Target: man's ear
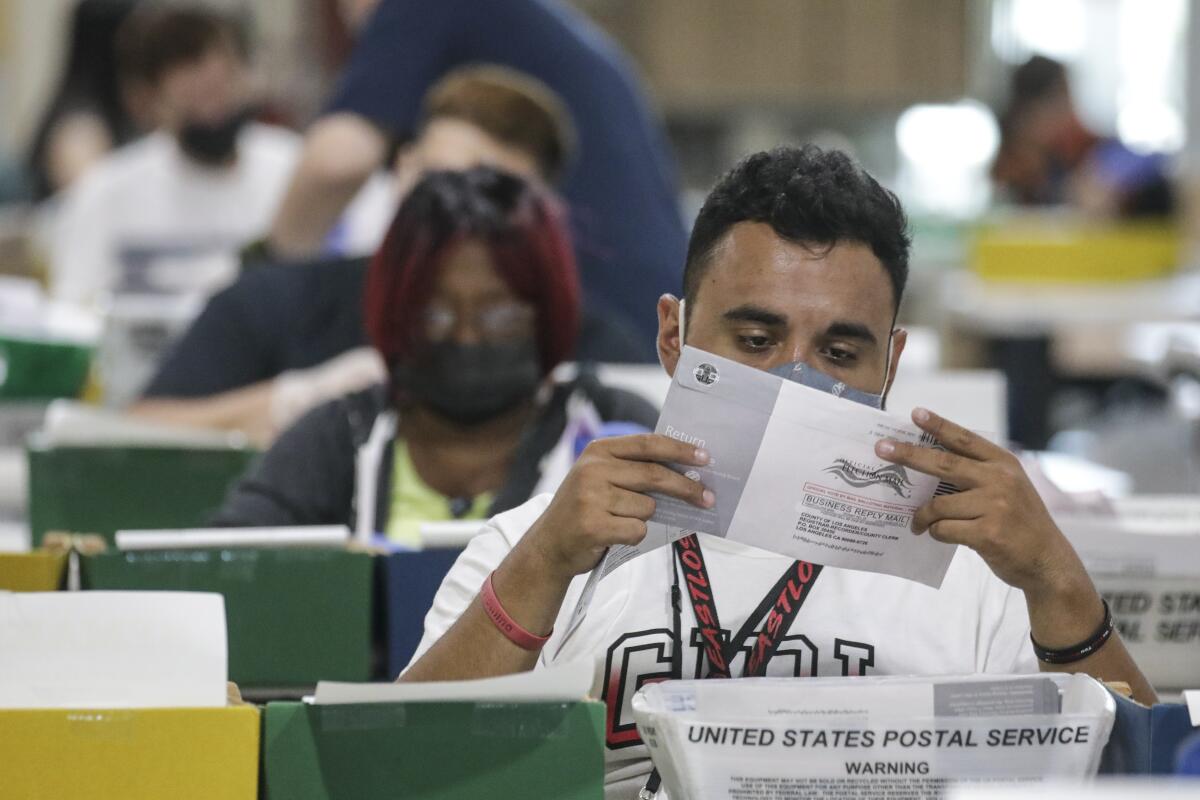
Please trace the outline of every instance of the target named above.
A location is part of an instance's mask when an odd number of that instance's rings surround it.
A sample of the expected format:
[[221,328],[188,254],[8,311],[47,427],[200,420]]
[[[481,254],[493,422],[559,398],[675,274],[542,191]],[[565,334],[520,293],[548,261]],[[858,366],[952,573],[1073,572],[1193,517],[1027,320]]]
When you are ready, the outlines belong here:
[[891,347],[891,367],[884,391],[885,398],[890,392],[891,388],[899,369],[900,359],[905,347],[907,340],[907,330],[897,327],[894,331]]
[[658,324],[657,349],[660,362],[669,376],[673,375],[681,353],[682,343],[680,336],[680,301],[672,295],[664,294],[659,299],[657,304]]

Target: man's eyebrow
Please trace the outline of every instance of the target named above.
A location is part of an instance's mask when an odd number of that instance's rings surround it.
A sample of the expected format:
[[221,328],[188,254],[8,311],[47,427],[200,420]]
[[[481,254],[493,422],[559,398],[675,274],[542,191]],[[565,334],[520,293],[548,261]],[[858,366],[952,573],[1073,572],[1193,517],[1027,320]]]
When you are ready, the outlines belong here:
[[723,317],[726,321],[743,322],[754,322],[769,326],[785,326],[788,320],[786,316],[759,306],[750,304],[745,304],[724,312]]
[[837,337],[862,340],[873,345],[878,344],[877,339],[867,326],[861,323],[845,321],[837,321],[830,324],[825,331],[825,337]]

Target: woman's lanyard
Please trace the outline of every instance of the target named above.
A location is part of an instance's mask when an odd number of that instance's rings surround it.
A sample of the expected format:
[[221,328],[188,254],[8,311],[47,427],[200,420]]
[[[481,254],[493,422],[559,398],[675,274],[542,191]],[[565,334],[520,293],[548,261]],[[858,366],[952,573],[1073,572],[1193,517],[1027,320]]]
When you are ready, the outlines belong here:
[[[765,619],[764,629],[757,634],[743,665],[742,677],[761,677],[808,596],[823,566],[797,560],[789,567],[748,617],[740,629],[726,643],[721,641],[721,627],[712,584],[697,536],[691,534],[674,542],[675,554],[683,571],[686,586],[709,666],[706,678],[732,678],[730,664],[756,627]],[[672,590],[675,648],[673,663],[676,679],[682,678],[682,648],[680,589],[677,576]],[[658,770],[654,769],[638,797],[647,800],[656,794],[661,782]]]

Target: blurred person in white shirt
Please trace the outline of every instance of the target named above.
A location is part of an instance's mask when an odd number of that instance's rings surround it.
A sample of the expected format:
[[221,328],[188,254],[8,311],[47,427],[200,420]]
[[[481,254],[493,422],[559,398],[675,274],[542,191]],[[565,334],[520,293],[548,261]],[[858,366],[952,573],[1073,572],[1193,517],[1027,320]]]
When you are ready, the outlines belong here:
[[83,304],[98,304],[114,294],[207,294],[231,280],[236,273],[238,249],[265,233],[299,153],[300,138],[289,130],[253,122],[254,97],[246,43],[235,20],[202,7],[159,6],[140,9],[122,26],[117,43],[119,63],[126,79],[144,93],[156,130],[104,158],[66,194],[55,225],[50,268],[51,291],[60,299]]

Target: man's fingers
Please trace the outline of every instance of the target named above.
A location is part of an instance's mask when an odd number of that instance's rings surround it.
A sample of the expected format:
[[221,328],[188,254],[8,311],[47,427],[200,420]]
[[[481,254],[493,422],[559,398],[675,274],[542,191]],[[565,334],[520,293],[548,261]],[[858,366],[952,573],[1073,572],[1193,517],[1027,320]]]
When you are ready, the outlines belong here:
[[989,441],[981,436],[924,408],[915,408],[912,414],[913,422],[923,430],[933,435],[937,441],[952,452],[969,458],[981,461],[993,460],[1009,453],[1006,449]]
[[928,531],[928,535],[940,542],[952,544],[961,544],[969,546],[975,538],[974,533],[977,523],[973,520],[943,519],[932,523]]
[[710,459],[706,450],[659,434],[635,434],[631,435],[599,440],[593,444],[606,450],[608,454],[617,458],[636,461],[671,462],[694,466],[705,466]]
[[611,534],[612,544],[638,544],[645,538],[647,531],[647,524],[644,520],[627,517],[613,517],[607,531]]
[[713,493],[705,488],[699,481],[688,478],[661,464],[649,463],[626,462],[621,464],[612,479],[612,484],[634,492],[645,493],[654,492],[670,496],[703,508],[710,508],[715,501]]
[[653,514],[656,507],[656,501],[648,495],[615,486],[612,486],[613,496],[609,506],[610,513],[617,517],[625,517],[643,520],[648,520]]
[[971,520],[979,518],[980,498],[977,491],[973,490],[957,494],[937,496],[916,510],[912,524],[912,530],[917,533],[923,532],[938,520]]
[[876,443],[875,452],[881,458],[951,482],[961,488],[977,487],[982,479],[980,462],[948,451],[885,439]]

